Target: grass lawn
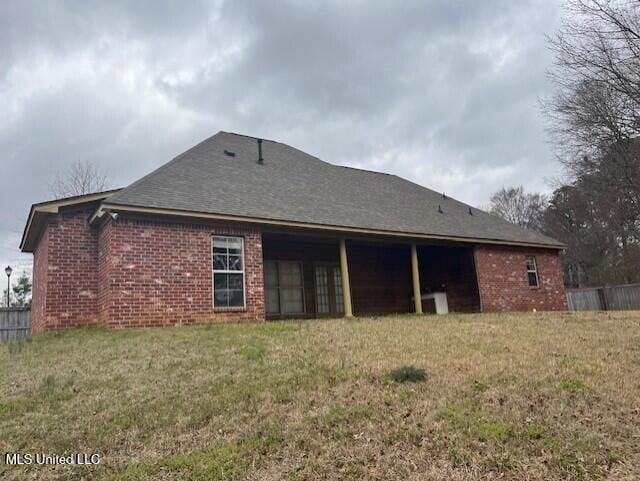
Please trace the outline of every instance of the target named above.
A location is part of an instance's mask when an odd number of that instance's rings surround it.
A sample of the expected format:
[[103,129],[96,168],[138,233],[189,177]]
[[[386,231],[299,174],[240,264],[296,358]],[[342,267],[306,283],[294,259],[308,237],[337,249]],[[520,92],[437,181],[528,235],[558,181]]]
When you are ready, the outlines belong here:
[[[640,313],[535,314],[362,318],[352,321],[341,320],[218,325],[109,332],[98,328],[40,335],[28,342],[0,346],[0,452],[99,453],[103,461],[98,467],[7,466],[0,460],[0,479],[199,480],[432,479],[436,480],[525,479],[640,479]],[[423,368],[427,379],[421,382],[397,382],[388,374],[404,365],[417,368],[396,371],[394,378],[411,380]]]

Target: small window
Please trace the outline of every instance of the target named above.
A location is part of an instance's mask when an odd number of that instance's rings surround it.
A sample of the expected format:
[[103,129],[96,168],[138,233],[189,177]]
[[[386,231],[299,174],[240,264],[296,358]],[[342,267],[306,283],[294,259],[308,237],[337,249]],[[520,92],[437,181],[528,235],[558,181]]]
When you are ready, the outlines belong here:
[[245,306],[244,251],[244,239],[240,237],[214,236],[212,248],[213,278],[213,298],[214,308],[232,308]]
[[269,314],[300,314],[304,312],[303,272],[301,263],[293,261],[267,261],[265,264],[265,294],[266,312]]
[[528,278],[528,282],[530,287],[539,287],[539,282],[537,268],[536,260],[535,256],[527,256],[526,261],[527,274]]

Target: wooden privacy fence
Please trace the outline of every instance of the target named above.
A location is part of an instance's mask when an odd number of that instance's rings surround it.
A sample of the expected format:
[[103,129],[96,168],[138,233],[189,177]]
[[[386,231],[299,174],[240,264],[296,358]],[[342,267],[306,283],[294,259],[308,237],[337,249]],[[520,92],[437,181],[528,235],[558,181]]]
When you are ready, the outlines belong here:
[[603,310],[633,310],[640,309],[640,284],[628,284],[630,285],[611,286],[594,288],[570,289],[566,290],[568,307],[572,311]]
[[29,337],[30,333],[31,323],[30,308],[18,307],[12,307],[10,308],[0,308],[0,342],[19,340]]

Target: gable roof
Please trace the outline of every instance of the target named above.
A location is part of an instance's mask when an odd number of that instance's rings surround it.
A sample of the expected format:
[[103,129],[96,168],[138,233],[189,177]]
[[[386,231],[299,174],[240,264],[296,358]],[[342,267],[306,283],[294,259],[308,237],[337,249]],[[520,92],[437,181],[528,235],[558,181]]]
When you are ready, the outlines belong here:
[[208,216],[217,215],[256,222],[297,224],[350,231],[384,233],[467,241],[563,248],[561,243],[537,232],[525,229],[441,194],[394,175],[333,165],[285,144],[268,140],[262,141],[263,165],[258,163],[257,138],[226,132],[219,132],[127,187],[111,195],[105,203],[105,208],[127,207]]
[[20,248],[23,252],[33,252],[42,229],[46,222],[48,217],[58,214],[61,208],[65,208],[95,202],[99,202],[108,198],[120,189],[112,189],[110,190],[90,193],[67,197],[54,200],[37,203],[31,206],[26,225],[21,239]]

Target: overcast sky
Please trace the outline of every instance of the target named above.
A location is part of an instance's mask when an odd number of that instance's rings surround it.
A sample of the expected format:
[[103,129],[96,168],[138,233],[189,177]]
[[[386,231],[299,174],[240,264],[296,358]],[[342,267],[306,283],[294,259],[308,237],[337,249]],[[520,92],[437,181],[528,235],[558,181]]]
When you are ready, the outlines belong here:
[[0,191],[0,265],[11,263],[19,270],[31,264],[31,255],[19,255],[18,245],[31,203],[50,199],[48,187],[54,175],[76,160],[92,160],[108,170],[112,187],[124,186],[220,129],[282,141],[333,163],[391,172],[474,205],[486,205],[490,194],[503,186],[524,185],[527,190],[549,190],[547,180],[559,173],[538,101],[552,91],[545,74],[552,61],[543,37],[556,31],[561,13],[560,0],[443,0],[282,2],[256,1],[126,1],[36,2],[5,0],[0,4],[0,142],[2,187]]

